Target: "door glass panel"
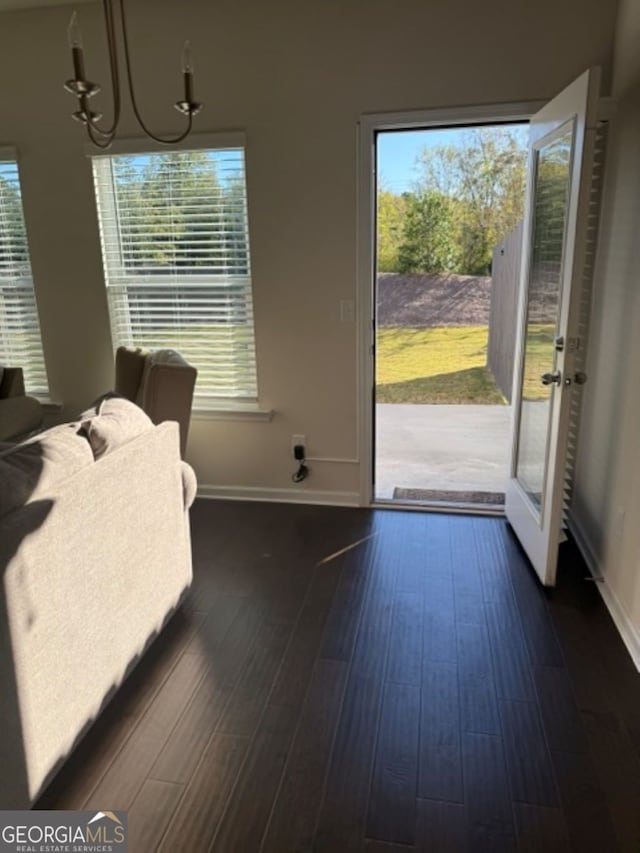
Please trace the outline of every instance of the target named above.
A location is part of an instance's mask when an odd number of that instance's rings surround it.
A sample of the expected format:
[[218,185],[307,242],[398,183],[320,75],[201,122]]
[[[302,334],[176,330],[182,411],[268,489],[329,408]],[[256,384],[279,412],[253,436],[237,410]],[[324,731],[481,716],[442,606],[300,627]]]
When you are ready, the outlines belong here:
[[555,384],[544,385],[541,380],[542,373],[553,373],[555,366],[554,338],[559,318],[565,227],[569,194],[573,128],[573,122],[551,140],[537,149],[532,217],[531,254],[529,273],[521,397],[518,432],[516,477],[541,517],[549,441],[551,405]]

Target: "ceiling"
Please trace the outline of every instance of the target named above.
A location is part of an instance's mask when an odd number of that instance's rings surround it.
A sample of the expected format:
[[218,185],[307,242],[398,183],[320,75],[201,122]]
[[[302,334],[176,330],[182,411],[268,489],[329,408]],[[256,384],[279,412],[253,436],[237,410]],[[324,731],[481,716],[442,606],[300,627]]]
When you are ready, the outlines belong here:
[[91,2],[95,2],[95,0],[0,0],[0,12],[50,6],[75,5]]

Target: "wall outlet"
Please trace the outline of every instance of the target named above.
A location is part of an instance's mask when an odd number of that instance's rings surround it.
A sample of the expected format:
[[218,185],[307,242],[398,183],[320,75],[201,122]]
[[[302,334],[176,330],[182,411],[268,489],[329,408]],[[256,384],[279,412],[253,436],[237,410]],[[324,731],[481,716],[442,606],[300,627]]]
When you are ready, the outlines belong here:
[[291,435],[291,455],[294,456],[294,450],[295,446],[300,445],[306,448],[306,435]]

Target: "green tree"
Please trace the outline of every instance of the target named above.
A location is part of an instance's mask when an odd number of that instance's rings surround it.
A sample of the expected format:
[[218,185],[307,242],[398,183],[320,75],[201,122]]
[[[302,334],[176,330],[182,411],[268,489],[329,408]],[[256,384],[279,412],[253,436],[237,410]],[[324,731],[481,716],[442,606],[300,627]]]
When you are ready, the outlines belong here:
[[224,189],[223,211],[225,256],[228,273],[234,275],[249,275],[249,249],[247,239],[248,232],[245,188],[243,179],[238,176],[229,179]]
[[501,127],[472,128],[466,131],[461,145],[436,146],[424,149],[419,158],[420,177],[419,188],[421,192],[433,191],[447,197],[451,201],[450,220],[459,248],[455,271],[464,274],[485,274],[489,272],[493,248],[522,218],[523,210],[526,158],[525,134],[523,130]]
[[434,272],[451,271],[459,265],[459,248],[455,239],[454,218],[454,208],[449,197],[439,192],[428,189],[419,193],[405,195],[405,212],[402,231],[402,241],[398,250],[398,271],[403,273],[412,272]]
[[24,235],[24,222],[21,201],[18,187],[0,172],[0,272],[13,273],[20,268],[28,266],[28,259],[26,245],[26,240],[22,239]]
[[564,221],[566,216],[566,207],[569,188],[569,172],[571,152],[570,140],[566,137],[561,137],[543,148],[539,155],[536,182],[535,196],[534,231],[533,235],[536,258],[549,269],[554,268],[557,276],[562,258]]
[[377,266],[378,272],[399,272],[399,252],[403,237],[403,230],[407,207],[406,195],[397,195],[381,187],[378,193],[377,202]]
[[224,195],[217,178],[215,164],[205,152],[172,152],[168,154],[151,155],[141,162],[140,158],[122,158],[117,161],[115,175],[118,217],[125,262],[129,270],[136,269],[142,272],[160,271],[167,267],[210,267],[214,257],[222,255],[224,209]]

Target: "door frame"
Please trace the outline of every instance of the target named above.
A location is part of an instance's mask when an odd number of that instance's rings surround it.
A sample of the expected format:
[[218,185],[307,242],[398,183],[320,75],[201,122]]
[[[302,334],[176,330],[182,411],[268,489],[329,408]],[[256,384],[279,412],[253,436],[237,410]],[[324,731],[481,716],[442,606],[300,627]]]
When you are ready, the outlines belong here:
[[358,456],[360,464],[359,481],[359,502],[361,506],[369,506],[376,503],[373,492],[374,442],[374,347],[375,324],[374,307],[375,244],[376,226],[375,215],[376,185],[375,136],[380,131],[432,129],[516,121],[527,121],[547,102],[538,100],[487,105],[416,110],[412,111],[362,114],[357,124],[356,143],[356,269],[357,291],[357,374]]

